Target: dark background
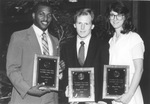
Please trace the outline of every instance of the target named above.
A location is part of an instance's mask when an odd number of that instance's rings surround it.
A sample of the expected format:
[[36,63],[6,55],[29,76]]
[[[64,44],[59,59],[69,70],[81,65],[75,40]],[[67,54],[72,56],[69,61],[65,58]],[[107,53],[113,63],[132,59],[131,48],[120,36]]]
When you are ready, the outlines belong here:
[[[135,1],[127,0],[123,2],[130,8],[132,17],[133,17],[133,21],[137,29],[137,32],[140,34],[144,41],[145,47],[144,72],[141,81],[140,85],[141,85],[143,95],[145,104],[150,104],[150,91],[149,87],[150,83],[150,54],[149,56],[150,50],[150,6],[150,1]],[[30,13],[23,13],[21,12],[17,13],[13,11],[14,10],[10,8],[6,9],[4,4],[5,4],[4,0],[0,0],[0,73],[1,73],[5,74],[6,68],[6,57],[7,49],[11,34],[15,31],[27,28],[32,24]],[[61,7],[61,9],[68,10],[68,12],[74,12],[78,9],[85,7],[90,7],[95,10],[96,16],[100,15],[104,15],[106,7],[111,1],[112,0],[78,0],[78,2],[74,3],[70,3],[65,1]],[[0,80],[2,79],[1,77]],[[1,87],[1,83],[0,85]]]

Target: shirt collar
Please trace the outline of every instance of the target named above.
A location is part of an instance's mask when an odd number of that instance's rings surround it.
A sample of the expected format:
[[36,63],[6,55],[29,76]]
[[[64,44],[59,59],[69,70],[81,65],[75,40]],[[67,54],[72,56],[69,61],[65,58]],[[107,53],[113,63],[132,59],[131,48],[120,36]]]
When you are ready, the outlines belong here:
[[81,41],[84,41],[85,44],[88,44],[90,40],[91,36],[92,35],[88,35],[86,38],[82,39],[77,35],[77,42],[79,45]]
[[[36,34],[40,37],[42,36],[43,32],[42,30],[35,25],[33,24],[32,26]],[[45,31],[44,31],[47,35],[48,33],[48,29]]]

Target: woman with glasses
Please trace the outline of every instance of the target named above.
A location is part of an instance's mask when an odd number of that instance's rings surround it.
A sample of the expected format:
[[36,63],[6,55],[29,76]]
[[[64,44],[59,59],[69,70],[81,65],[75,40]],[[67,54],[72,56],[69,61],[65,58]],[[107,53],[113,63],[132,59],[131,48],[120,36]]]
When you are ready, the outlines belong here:
[[128,8],[123,4],[120,2],[117,2],[110,4],[106,12],[108,21],[108,30],[107,32],[112,36],[109,41],[110,46],[109,51],[109,56],[110,54],[109,60],[109,64],[112,65],[128,65],[129,67],[129,87],[128,92],[123,94],[116,99],[115,98],[112,102],[112,104],[143,104],[143,99],[140,87],[139,85],[143,71],[143,60],[144,52],[145,50],[143,41],[139,35],[134,31],[135,29],[131,22],[131,17],[130,17]]

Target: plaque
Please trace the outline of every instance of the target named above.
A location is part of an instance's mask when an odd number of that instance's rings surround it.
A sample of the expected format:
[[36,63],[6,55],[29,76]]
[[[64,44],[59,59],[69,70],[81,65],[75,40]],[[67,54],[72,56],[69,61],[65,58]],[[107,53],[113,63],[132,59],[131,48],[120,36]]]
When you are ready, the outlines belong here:
[[70,68],[68,69],[69,81],[69,102],[80,102],[93,101],[95,100],[94,89],[94,68]]
[[104,65],[104,69],[103,84],[103,99],[115,99],[121,95],[127,92],[128,92],[129,82],[129,66],[125,65]]
[[39,55],[35,54],[34,64],[33,75],[33,86],[37,85],[38,84],[44,83],[46,84],[42,87],[39,88],[42,89],[46,89],[48,88],[55,91],[58,91],[59,85],[58,86],[59,82],[58,83],[59,79],[59,57],[55,56]]

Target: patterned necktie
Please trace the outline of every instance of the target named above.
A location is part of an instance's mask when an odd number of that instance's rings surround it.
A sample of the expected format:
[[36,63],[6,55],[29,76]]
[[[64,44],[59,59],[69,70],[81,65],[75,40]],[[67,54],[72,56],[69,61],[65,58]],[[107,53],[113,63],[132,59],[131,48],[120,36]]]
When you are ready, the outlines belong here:
[[45,55],[49,55],[49,51],[47,38],[45,33],[43,33],[42,36],[42,42],[43,54]]
[[84,62],[84,44],[85,44],[82,40],[80,43],[81,45],[79,49],[78,58],[78,60],[81,66],[83,66]]

